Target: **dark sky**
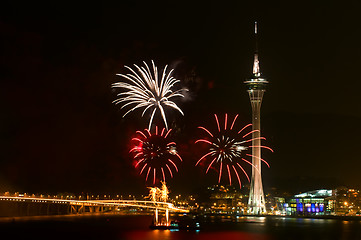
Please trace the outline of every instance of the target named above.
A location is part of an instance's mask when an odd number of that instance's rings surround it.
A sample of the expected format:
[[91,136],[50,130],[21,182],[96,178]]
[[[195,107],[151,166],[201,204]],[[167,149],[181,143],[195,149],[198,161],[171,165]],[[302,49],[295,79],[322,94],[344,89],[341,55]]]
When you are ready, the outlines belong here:
[[361,162],[359,157],[361,126],[360,94],[361,36],[360,2],[356,1],[268,1],[262,2],[188,1],[127,1],[72,3],[64,1],[50,1],[39,3],[32,1],[4,1],[0,11],[1,67],[0,108],[0,191],[51,192],[145,193],[144,177],[137,175],[128,156],[130,138],[134,132],[147,126],[147,119],[139,119],[139,111],[124,119],[118,107],[112,104],[116,93],[110,86],[121,79],[114,74],[126,72],[124,65],[140,64],[153,59],[159,67],[168,64],[175,69],[175,75],[190,92],[186,100],[178,102],[184,111],[184,118],[175,112],[168,113],[175,131],[174,138],[184,159],[178,174],[169,183],[173,192],[192,192],[200,186],[216,183],[217,177],[211,174],[205,177],[201,169],[193,167],[197,157],[193,145],[198,133],[196,126],[211,124],[213,113],[240,114],[240,126],[250,122],[250,102],[243,82],[251,73],[254,42],[252,33],[254,20],[259,21],[259,40],[261,71],[270,81],[262,106],[262,130],[267,142],[276,152],[263,154],[272,167],[263,171],[265,188],[276,187],[302,191],[322,187],[333,187],[341,184],[361,188]]

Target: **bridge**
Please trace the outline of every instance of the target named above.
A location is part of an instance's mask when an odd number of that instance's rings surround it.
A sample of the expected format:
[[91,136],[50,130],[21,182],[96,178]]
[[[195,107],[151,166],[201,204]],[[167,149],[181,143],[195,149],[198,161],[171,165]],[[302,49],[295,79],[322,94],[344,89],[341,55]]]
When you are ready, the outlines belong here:
[[168,212],[178,212],[185,213],[189,211],[183,208],[175,207],[172,203],[166,202],[155,201],[129,200],[86,200],[64,199],[53,198],[33,197],[11,196],[0,196],[0,202],[7,201],[5,202],[27,204],[29,209],[29,205],[38,203],[47,205],[47,211],[49,215],[49,205],[67,205],[68,213],[72,214],[95,213],[114,211],[118,210],[122,208],[132,207],[146,209],[155,210],[156,215],[158,211],[165,211],[168,216]]

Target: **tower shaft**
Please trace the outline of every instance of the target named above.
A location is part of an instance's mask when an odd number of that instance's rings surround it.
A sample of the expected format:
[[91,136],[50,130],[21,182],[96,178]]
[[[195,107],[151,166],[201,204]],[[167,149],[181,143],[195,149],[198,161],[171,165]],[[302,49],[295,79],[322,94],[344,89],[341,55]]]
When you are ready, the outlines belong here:
[[249,210],[248,210],[250,214],[261,214],[266,212],[264,195],[262,182],[261,167],[261,148],[256,146],[261,146],[261,140],[259,139],[261,135],[260,114],[261,105],[263,96],[265,90],[248,90],[252,108],[252,130],[256,130],[252,135],[252,139],[254,139],[252,146],[252,165],[253,163],[250,191],[248,205]]

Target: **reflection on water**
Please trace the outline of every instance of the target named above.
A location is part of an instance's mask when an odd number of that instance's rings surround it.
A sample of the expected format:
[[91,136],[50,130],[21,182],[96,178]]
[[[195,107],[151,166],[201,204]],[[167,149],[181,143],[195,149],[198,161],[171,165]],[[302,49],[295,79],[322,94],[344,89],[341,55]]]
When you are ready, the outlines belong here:
[[185,239],[208,240],[229,240],[234,239],[251,240],[255,239],[266,240],[289,239],[296,239],[338,240],[361,239],[361,221],[346,221],[335,219],[319,219],[297,218],[273,217],[228,217],[220,217],[208,216],[200,219],[202,229],[197,231],[155,230],[148,229],[153,217],[154,216],[124,215],[111,215],[105,216],[100,215],[96,216],[86,216],[49,218],[33,220],[32,221],[26,220],[11,222],[4,222],[0,223],[0,228],[1,236],[10,234],[13,239],[26,239],[34,237],[42,239],[107,239],[130,240],[170,240]]
[[207,240],[230,240],[234,239],[255,240],[262,240],[273,239],[269,237],[261,234],[243,232],[235,231],[204,231],[200,230],[194,231],[181,231],[159,230],[155,230],[153,231],[142,231],[128,232],[122,236],[122,239],[131,240],[139,239],[146,240],[176,240],[184,239]]
[[236,217],[238,223],[239,222],[255,223],[259,223],[264,224],[266,220],[266,217],[252,217],[246,216],[248,217]]

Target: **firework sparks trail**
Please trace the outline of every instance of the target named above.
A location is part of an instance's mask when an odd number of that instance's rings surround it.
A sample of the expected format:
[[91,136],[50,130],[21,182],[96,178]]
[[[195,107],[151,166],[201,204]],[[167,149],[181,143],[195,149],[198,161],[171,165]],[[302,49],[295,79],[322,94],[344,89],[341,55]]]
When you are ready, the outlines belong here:
[[[246,163],[252,167],[255,168],[258,173],[260,172],[253,163],[244,158],[247,157],[255,157],[247,152],[252,148],[262,148],[267,149],[273,152],[271,148],[262,145],[258,146],[253,146],[253,141],[258,140],[267,140],[263,137],[252,138],[252,133],[253,133],[259,130],[246,130],[253,125],[249,124],[245,126],[240,130],[233,130],[238,116],[237,114],[232,121],[228,118],[228,114],[225,114],[224,121],[224,127],[220,124],[218,116],[214,113],[214,117],[216,122],[216,131],[213,132],[206,128],[201,126],[197,127],[206,133],[206,137],[196,140],[195,143],[200,143],[205,145],[208,151],[196,162],[196,166],[205,161],[208,166],[206,172],[207,174],[212,165],[214,169],[217,165],[219,169],[218,182],[219,184],[221,182],[223,170],[226,170],[228,174],[228,179],[230,186],[232,183],[232,174],[235,175],[241,189],[241,180],[239,174],[239,169],[243,172],[249,181],[250,181],[249,177],[245,170],[240,163]],[[269,165],[263,158],[258,158],[263,162],[269,167]],[[228,123],[232,123],[229,127]],[[232,172],[233,169],[234,174]]]
[[[140,169],[140,175],[146,172],[146,182],[150,179],[154,186],[159,180],[165,181],[168,174],[172,179],[174,170],[178,173],[178,168],[176,163],[182,161],[181,157],[178,153],[176,149],[176,143],[173,141],[169,141],[169,135],[172,130],[170,128],[167,132],[164,127],[161,131],[158,131],[158,127],[156,125],[154,133],[147,129],[143,131],[136,131],[137,137],[132,138],[131,141],[133,145],[129,152],[133,155],[133,159],[135,160],[135,168]],[[164,170],[165,168],[168,172]]]
[[166,119],[165,106],[176,110],[183,115],[184,114],[178,105],[171,100],[177,97],[184,97],[181,91],[187,91],[187,89],[174,89],[176,84],[181,81],[176,79],[172,76],[174,69],[167,71],[168,64],[165,67],[161,75],[158,73],[158,69],[155,65],[152,59],[152,72],[146,62],[143,62],[146,67],[140,67],[134,63],[135,70],[127,66],[124,66],[132,73],[124,74],[115,74],[127,80],[124,82],[119,82],[112,84],[112,88],[121,88],[126,90],[116,95],[120,97],[112,102],[116,104],[122,104],[121,109],[125,108],[129,108],[122,117],[124,117],[129,113],[137,109],[143,109],[142,116],[143,117],[147,111],[151,112],[148,129],[151,129],[154,116],[158,111],[161,115],[166,129],[168,129],[167,118]]

